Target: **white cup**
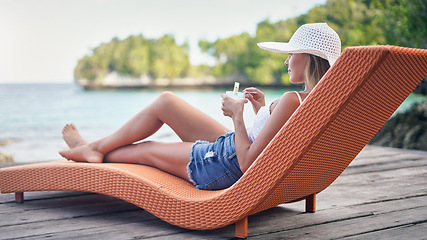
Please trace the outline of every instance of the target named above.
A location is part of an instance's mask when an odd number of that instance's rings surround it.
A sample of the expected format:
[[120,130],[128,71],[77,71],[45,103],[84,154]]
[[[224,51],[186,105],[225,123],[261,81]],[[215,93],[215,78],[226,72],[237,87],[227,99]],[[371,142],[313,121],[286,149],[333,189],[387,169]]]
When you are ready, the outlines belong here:
[[238,100],[236,99],[240,99],[244,98],[244,93],[242,92],[226,91],[226,95],[232,98]]

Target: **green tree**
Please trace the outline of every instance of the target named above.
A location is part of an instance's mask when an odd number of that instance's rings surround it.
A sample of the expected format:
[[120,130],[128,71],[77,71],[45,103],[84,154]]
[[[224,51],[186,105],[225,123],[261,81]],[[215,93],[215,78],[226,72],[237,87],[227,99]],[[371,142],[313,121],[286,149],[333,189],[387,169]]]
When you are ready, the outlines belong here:
[[135,77],[138,77],[145,74],[148,74],[150,70],[150,42],[144,38],[140,35],[132,39],[132,47],[129,52],[126,61],[127,67],[132,75]]
[[152,60],[151,72],[155,78],[175,78],[185,76],[190,66],[187,50],[188,52],[186,43],[182,46],[177,46],[173,37],[166,35],[156,40],[151,49],[151,62]]
[[287,55],[268,52],[259,50],[255,43],[265,41],[272,41],[287,42],[298,27],[305,23],[316,22],[327,22],[340,36],[343,48],[350,46],[387,44],[411,47],[427,48],[427,2],[423,0],[328,0],[326,4],[314,7],[306,14],[287,20],[271,23],[267,20],[263,21],[258,24],[255,36],[239,35],[232,36],[225,39],[219,39],[214,42],[200,41],[199,45],[203,51],[212,55],[217,59],[218,64],[212,68],[212,74],[220,76],[232,74],[244,74],[253,82],[259,83],[288,82],[287,69],[282,63]]
[[96,66],[89,56],[87,54],[86,56],[79,60],[77,65],[74,71],[75,78],[86,79],[90,81],[95,81],[97,77],[96,73],[97,71]]
[[176,44],[175,40],[172,36],[166,35],[158,39],[146,39],[141,35],[131,36],[123,40],[114,37],[110,42],[101,44],[92,50],[92,53],[85,56],[79,60],[74,72],[75,78],[83,78],[92,81],[100,80],[110,72],[115,72],[126,75],[137,77],[144,75],[149,75],[155,78],[174,78],[186,76],[190,68],[188,52],[188,44],[186,43],[180,46]]

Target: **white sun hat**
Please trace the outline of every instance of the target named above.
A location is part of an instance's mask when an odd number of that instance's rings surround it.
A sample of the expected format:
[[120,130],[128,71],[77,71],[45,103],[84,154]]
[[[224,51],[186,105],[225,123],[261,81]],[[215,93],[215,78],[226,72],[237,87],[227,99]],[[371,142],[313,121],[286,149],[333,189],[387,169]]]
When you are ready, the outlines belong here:
[[330,64],[331,67],[341,54],[341,42],[337,33],[325,23],[311,23],[309,24],[305,24],[299,27],[293,35],[288,43],[278,42],[264,42],[258,43],[258,46],[263,49],[275,52],[284,53],[308,53],[326,59]]

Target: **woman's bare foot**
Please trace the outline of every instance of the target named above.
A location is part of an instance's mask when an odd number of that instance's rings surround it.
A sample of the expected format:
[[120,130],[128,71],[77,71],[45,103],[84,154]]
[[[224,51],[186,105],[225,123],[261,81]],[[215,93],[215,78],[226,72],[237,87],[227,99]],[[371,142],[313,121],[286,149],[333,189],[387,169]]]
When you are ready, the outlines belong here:
[[66,124],[62,131],[64,141],[66,142],[68,146],[72,149],[79,146],[83,145],[88,144],[88,142],[82,138],[77,129],[73,123],[69,124]]
[[95,163],[102,163],[104,156],[101,152],[97,151],[96,147],[92,144],[90,144],[82,138],[74,124],[67,124],[63,129],[62,134],[63,132],[63,138],[64,140],[70,148],[70,150],[64,150],[59,152],[61,156],[69,160],[88,162]]
[[73,148],[69,150],[60,151],[59,154],[65,158],[69,160],[72,160],[81,162],[100,163],[103,161],[104,156],[105,155],[100,152],[99,152],[90,144],[85,144]]

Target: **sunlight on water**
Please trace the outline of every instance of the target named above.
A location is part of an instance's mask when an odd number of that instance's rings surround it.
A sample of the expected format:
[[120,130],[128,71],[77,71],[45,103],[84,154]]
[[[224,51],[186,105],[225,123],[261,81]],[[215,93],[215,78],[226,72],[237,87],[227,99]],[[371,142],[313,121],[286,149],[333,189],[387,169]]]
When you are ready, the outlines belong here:
[[[92,141],[105,136],[118,128],[139,111],[150,103],[159,95],[160,91],[137,90],[115,91],[86,91],[72,84],[0,84],[0,140],[11,139],[16,142],[0,147],[0,153],[12,154],[16,162],[31,162],[55,160],[60,158],[58,150],[67,148],[61,137],[62,127],[67,123],[75,123],[86,140]],[[211,116],[230,129],[234,129],[230,118],[223,116],[221,109],[221,99],[220,94],[226,90],[180,90],[174,92],[197,108]],[[164,126],[160,131],[150,138],[151,140],[168,141],[180,141],[170,128]],[[412,94],[401,106],[400,111],[408,108],[415,102],[420,102],[426,100],[426,96]],[[254,115],[252,107],[249,102],[245,107],[244,117],[247,126],[251,126]],[[267,104],[280,97],[284,91],[272,90],[265,90]]]

